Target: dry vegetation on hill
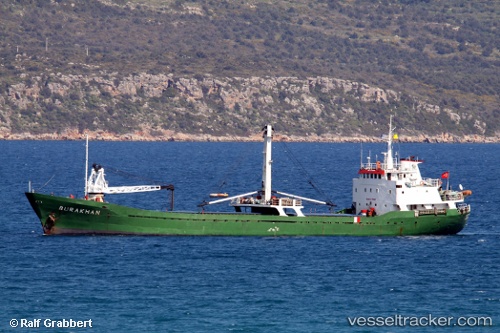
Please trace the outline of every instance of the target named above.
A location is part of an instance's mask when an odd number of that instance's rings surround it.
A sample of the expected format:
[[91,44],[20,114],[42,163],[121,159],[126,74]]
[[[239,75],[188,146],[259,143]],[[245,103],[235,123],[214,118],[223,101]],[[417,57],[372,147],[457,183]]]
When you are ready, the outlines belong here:
[[369,0],[277,1],[226,1],[82,0],[66,1],[19,0],[0,4],[0,135],[11,137],[17,133],[45,134],[63,133],[68,128],[80,132],[88,130],[119,134],[139,132],[162,138],[169,133],[215,136],[225,134],[243,136],[252,134],[265,123],[272,122],[287,135],[304,137],[377,136],[384,132],[389,114],[396,114],[397,126],[410,135],[448,136],[453,140],[462,137],[500,137],[500,73],[499,26],[500,2],[496,1]]

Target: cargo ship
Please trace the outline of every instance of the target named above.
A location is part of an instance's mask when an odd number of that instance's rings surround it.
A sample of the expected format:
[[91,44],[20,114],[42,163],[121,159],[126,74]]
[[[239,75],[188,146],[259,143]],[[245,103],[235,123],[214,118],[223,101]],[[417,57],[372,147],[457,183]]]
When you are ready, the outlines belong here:
[[[391,117],[387,139],[387,151],[383,153],[383,160],[372,162],[369,156],[366,162],[360,161],[357,177],[352,180],[352,206],[339,210],[330,210],[325,213],[304,213],[304,202],[334,207],[332,203],[274,190],[272,186],[272,147],[273,129],[270,124],[263,128],[264,147],[263,152],[262,185],[257,190],[235,195],[212,195],[218,199],[200,204],[198,209],[191,212],[176,212],[173,205],[173,185],[108,186],[103,167],[93,164],[90,176],[86,178],[85,196],[81,198],[66,197],[37,193],[31,189],[25,194],[40,222],[44,235],[104,234],[109,235],[189,235],[222,236],[391,236],[428,235],[451,235],[460,232],[465,226],[471,211],[470,205],[464,199],[473,192],[460,186],[458,190],[451,190],[448,183],[445,187],[442,180],[448,179],[449,173],[445,172],[438,178],[422,178],[419,166],[423,161],[414,157],[402,158],[394,157],[392,147],[394,133]],[[172,200],[170,210],[164,211],[148,210],[109,203],[107,194],[131,193],[158,190],[172,190]],[[234,212],[207,212],[207,206],[223,203],[231,205]],[[86,172],[88,168],[88,141],[87,137],[87,161]]]

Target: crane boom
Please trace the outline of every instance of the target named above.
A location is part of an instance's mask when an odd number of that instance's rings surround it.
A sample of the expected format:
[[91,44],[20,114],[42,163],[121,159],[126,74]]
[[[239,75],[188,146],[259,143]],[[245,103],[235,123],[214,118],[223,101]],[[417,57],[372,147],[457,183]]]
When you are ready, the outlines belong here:
[[127,186],[111,187],[107,187],[100,193],[109,194],[117,194],[128,193],[145,192],[161,190],[162,188],[161,186],[157,185],[139,185],[137,186]]
[[87,182],[87,186],[88,194],[113,194],[132,193],[143,192],[156,191],[164,189],[174,190],[173,185],[147,185],[125,186],[109,187],[107,182],[104,177],[105,176],[103,167],[94,163],[91,174]]

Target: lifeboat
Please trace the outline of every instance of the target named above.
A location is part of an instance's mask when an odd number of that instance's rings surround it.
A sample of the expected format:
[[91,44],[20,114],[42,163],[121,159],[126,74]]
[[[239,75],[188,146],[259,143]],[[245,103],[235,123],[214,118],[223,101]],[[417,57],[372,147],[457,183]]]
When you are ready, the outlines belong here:
[[228,193],[212,193],[211,192],[210,197],[215,197],[213,198],[220,197],[228,197]]
[[472,195],[472,191],[470,190],[463,190],[462,193],[464,197],[466,197]]

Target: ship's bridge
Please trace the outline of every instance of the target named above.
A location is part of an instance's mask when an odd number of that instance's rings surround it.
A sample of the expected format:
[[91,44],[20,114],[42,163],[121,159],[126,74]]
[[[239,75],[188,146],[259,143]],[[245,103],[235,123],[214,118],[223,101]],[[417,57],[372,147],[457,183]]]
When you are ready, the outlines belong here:
[[383,179],[398,182],[402,182],[406,187],[424,186],[439,187],[442,181],[438,178],[422,178],[419,167],[419,164],[424,162],[423,160],[419,160],[411,156],[411,157],[399,160],[395,159],[390,163],[386,163],[379,161],[372,163],[373,162],[362,163],[358,173],[360,179]]
[[438,190],[442,184],[440,178],[422,178],[418,165],[424,161],[412,157],[401,159],[393,159],[388,163],[386,158],[383,162],[379,161],[372,163],[368,157],[368,163],[362,163],[358,173],[358,178],[353,179],[353,204],[356,208],[358,214],[371,209],[380,214],[390,211],[399,210],[411,210],[415,207],[426,208],[433,208],[438,203],[442,203]]

